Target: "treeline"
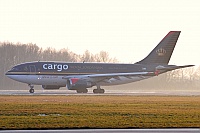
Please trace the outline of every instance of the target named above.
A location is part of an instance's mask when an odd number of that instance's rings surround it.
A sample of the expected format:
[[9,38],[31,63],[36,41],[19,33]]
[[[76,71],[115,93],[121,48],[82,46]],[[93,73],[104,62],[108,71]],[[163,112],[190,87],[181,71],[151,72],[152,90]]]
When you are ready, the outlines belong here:
[[[108,52],[102,51],[97,54],[93,54],[88,51],[81,55],[73,52],[68,49],[57,50],[53,48],[48,48],[44,49],[39,47],[35,44],[30,43],[28,44],[23,44],[19,43],[15,44],[10,42],[0,42],[0,89],[4,90],[5,89],[29,89],[27,85],[22,83],[17,82],[7,78],[4,73],[15,65],[26,62],[39,61],[55,61],[78,62],[118,62],[116,58],[110,58]],[[141,81],[121,86],[115,86],[111,89],[116,89],[125,90],[129,89],[133,91],[136,90],[158,90],[162,91],[167,90],[189,90],[187,91],[196,90],[200,90],[200,67],[192,67],[190,68],[180,69],[163,74],[156,77]]]

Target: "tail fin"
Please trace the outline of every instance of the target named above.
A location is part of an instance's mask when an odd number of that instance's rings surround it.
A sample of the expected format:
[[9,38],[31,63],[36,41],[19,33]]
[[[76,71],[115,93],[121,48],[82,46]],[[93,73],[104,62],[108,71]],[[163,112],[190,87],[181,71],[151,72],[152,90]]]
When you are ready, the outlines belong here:
[[142,60],[136,63],[139,64],[168,64],[174,49],[179,36],[181,31],[170,31],[161,41],[151,52],[147,57]]

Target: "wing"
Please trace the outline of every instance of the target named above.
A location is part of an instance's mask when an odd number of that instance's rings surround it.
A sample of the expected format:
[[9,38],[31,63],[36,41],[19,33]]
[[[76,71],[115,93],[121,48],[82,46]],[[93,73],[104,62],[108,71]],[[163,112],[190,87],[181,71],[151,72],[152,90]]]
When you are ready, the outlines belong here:
[[95,83],[100,82],[106,80],[108,80],[112,78],[119,80],[121,79],[118,77],[124,77],[132,79],[130,78],[134,77],[149,76],[155,76],[155,73],[153,72],[134,72],[132,73],[112,73],[100,74],[96,74],[80,75],[64,76],[63,79],[77,78],[80,79],[91,82],[97,82]]

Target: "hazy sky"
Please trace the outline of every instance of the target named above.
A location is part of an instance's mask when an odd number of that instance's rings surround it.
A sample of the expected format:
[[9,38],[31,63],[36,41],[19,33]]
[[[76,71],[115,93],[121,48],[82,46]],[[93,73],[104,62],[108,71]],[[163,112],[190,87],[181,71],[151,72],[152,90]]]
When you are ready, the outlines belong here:
[[182,31],[176,47],[171,59],[170,64],[175,64],[179,65],[186,64],[200,64],[200,0],[0,0],[0,40],[1,42],[5,41],[26,43],[31,42],[43,48],[50,47],[58,49],[67,48],[78,54],[82,54],[86,49],[95,54],[103,50],[109,52],[111,57],[116,57],[120,62],[129,63],[133,63],[138,61],[145,57],[160,41],[170,30],[178,30]]

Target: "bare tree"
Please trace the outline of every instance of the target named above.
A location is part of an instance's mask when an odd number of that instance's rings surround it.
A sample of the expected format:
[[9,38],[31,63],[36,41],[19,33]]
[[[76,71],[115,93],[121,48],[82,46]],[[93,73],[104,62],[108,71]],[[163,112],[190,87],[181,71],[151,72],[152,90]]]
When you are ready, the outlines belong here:
[[111,58],[109,57],[109,53],[105,51],[100,51],[100,53],[95,55],[95,60],[98,62],[105,62],[109,63],[110,62],[111,63],[118,62],[116,58]]
[[95,61],[94,56],[95,55],[91,54],[87,49],[84,54],[82,56],[82,61],[87,62],[94,62]]

